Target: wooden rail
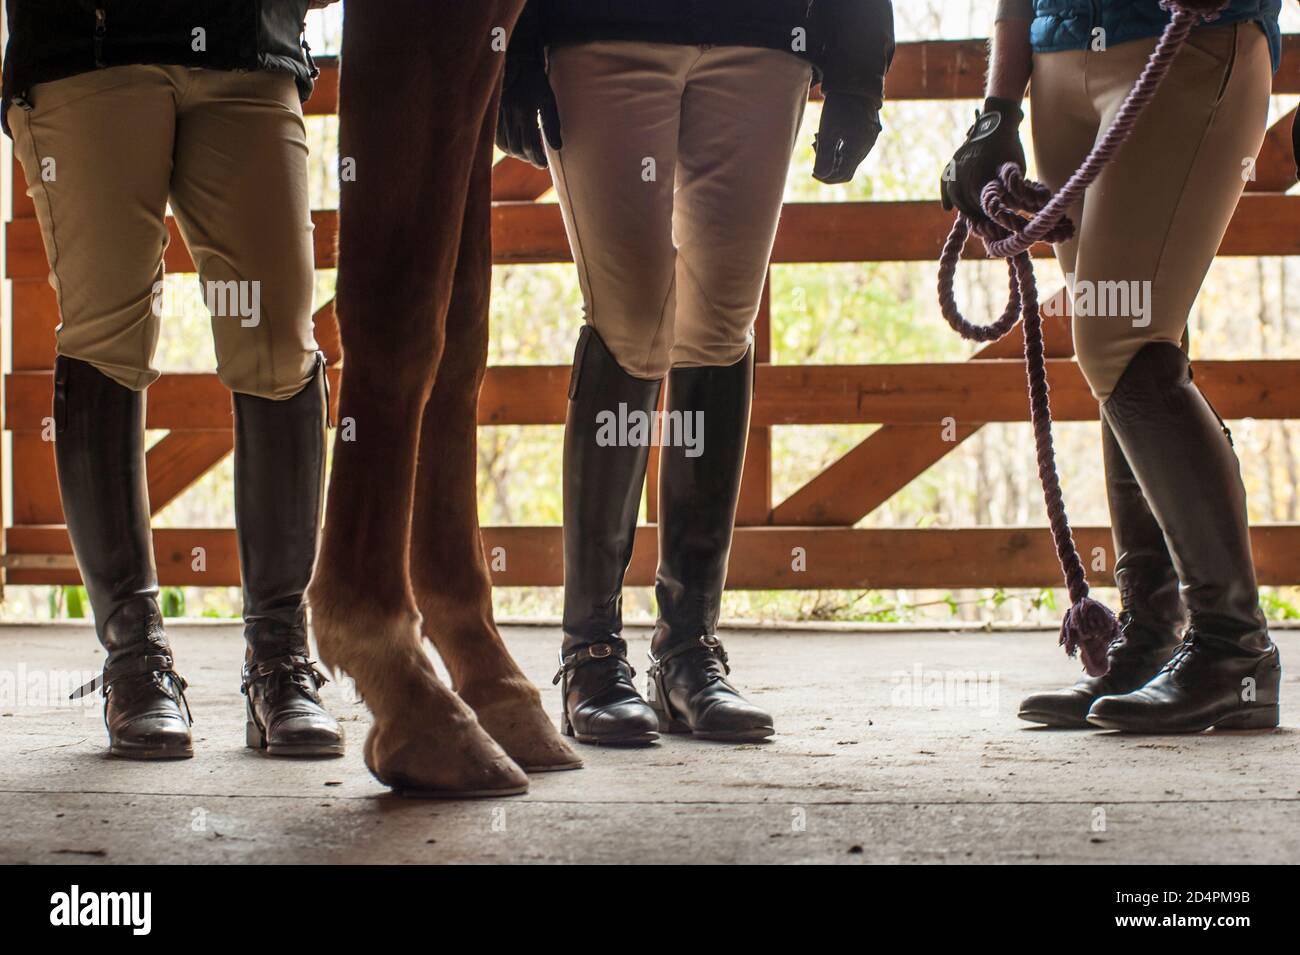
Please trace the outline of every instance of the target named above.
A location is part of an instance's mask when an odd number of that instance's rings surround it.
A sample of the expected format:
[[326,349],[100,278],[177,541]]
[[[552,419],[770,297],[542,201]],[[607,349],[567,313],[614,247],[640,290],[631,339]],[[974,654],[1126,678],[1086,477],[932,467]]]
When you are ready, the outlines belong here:
[[[1018,331],[978,352],[969,362],[807,367],[771,364],[770,303],[765,295],[756,325],[757,389],[729,586],[754,589],[1024,587],[1056,585],[1060,575],[1046,528],[859,529],[852,526],[989,422],[1028,420]],[[16,164],[5,274],[12,280],[11,373],[5,376],[0,415],[11,436],[12,457],[3,463],[12,498],[11,524],[5,529],[3,562],[8,583],[74,583],[78,579],[62,517],[48,428],[57,308],[33,211]],[[935,261],[952,217],[933,202],[791,203],[783,212],[773,263]],[[173,501],[231,451],[230,402],[215,374],[165,374],[150,390],[148,427],[169,432],[149,450],[150,499],[155,513]],[[1286,116],[1270,130],[1246,195],[1221,249],[1223,256],[1300,255],[1300,198],[1281,194],[1295,184]],[[555,263],[571,260],[557,205],[537,202],[551,187],[548,174],[507,159],[494,169],[494,253],[497,264]],[[1300,419],[1300,360],[1199,361],[1198,379],[1225,418]],[[901,44],[886,88],[890,100],[974,99],[982,95],[986,42],[967,40]],[[883,426],[780,503],[772,500],[770,429],[775,425],[876,423]],[[491,367],[480,398],[479,421],[485,425],[559,425],[564,416],[568,366]],[[155,531],[160,577],[166,584],[229,585],[239,583],[237,553],[231,528],[180,528]],[[559,527],[486,527],[483,543],[505,560],[495,579],[502,586],[560,585],[561,539]],[[1058,316],[1046,321],[1053,408],[1058,420],[1095,420],[1097,411],[1074,361],[1065,322]],[[1265,525],[1252,530],[1260,576],[1268,584],[1300,583],[1300,525]],[[327,209],[314,212],[316,267],[333,268],[338,213]],[[654,580],[654,528],[639,530],[629,582],[641,586]],[[322,78],[307,113],[325,116],[337,111],[337,61],[325,58]],[[1300,37],[1288,35],[1275,92],[1300,94]],[[1081,553],[1112,566],[1107,528],[1075,528]],[[339,347],[331,302],[316,315],[317,337],[338,375]],[[184,243],[171,222],[172,240],[165,257],[170,272],[194,270]],[[648,498],[650,520],[656,514],[653,455]]]

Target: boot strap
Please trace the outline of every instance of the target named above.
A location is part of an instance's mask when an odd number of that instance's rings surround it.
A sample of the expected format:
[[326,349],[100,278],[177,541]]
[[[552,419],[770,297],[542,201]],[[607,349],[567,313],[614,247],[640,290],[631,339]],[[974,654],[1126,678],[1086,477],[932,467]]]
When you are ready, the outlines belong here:
[[649,655],[651,663],[651,672],[656,674],[662,670],[662,665],[669,660],[688,652],[696,650],[703,647],[715,656],[722,664],[726,673],[730,674],[729,658],[719,638],[714,634],[703,634],[695,641],[684,643],[672,648],[657,656],[652,651]]
[[730,674],[730,669],[728,657],[719,638],[714,634],[707,633],[700,636],[697,640],[684,643],[672,648],[657,656],[652,651],[648,655],[651,661],[648,671],[647,701],[653,704],[657,704],[674,719],[680,719],[671,702],[665,681],[665,663],[674,658],[704,648],[722,665],[724,673],[721,677],[714,673],[710,683],[719,682],[736,692],[725,677]]
[[244,665],[241,693],[246,695],[253,684],[269,679],[279,674],[302,674],[312,681],[314,688],[310,691],[316,702],[320,702],[316,691],[330,681],[305,654],[288,654],[259,662],[255,665]]
[[[107,666],[101,674],[75,691],[70,695],[69,699],[80,699],[102,688],[103,695],[107,698],[114,683],[126,677],[153,675],[164,692],[184,709],[187,723],[192,726],[194,721],[185,693],[189,683],[173,669],[173,659],[170,654],[152,654]],[[104,716],[107,723],[108,713],[106,706]]]
[[633,678],[637,673],[627,661],[626,643],[620,639],[587,645],[568,655],[560,655],[560,667],[553,679],[553,685],[558,685],[565,674],[571,672],[581,666],[591,663],[611,659],[617,660],[627,664]]
[[718,637],[714,634],[706,634],[700,636],[697,641],[688,642],[670,649],[657,657],[652,652],[648,654],[651,662],[648,672],[647,698],[652,703],[658,702],[671,714],[672,708],[664,681],[664,663],[674,658],[703,647],[721,663],[725,674],[716,677],[716,681],[731,686],[725,678],[730,672],[728,657]]
[[102,689],[106,696],[112,683],[121,678],[142,675],[153,672],[167,673],[178,682],[182,691],[188,686],[187,682],[174,671],[171,654],[150,654],[106,666],[100,674],[70,694],[69,699],[80,699]]

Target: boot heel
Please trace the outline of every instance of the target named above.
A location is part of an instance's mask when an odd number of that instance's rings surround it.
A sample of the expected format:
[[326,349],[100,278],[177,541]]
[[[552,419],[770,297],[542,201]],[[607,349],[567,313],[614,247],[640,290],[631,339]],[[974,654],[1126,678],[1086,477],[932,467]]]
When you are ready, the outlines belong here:
[[1263,729],[1277,728],[1280,721],[1279,705],[1273,704],[1254,708],[1234,714],[1219,721],[1215,725],[1215,729],[1234,730]]
[[666,691],[662,681],[662,674],[657,664],[652,664],[647,676],[647,702],[657,718],[660,732],[670,734],[689,734],[693,732],[690,726],[672,716],[669,710]]
[[265,732],[259,726],[254,714],[251,700],[246,694],[245,698],[246,718],[246,746],[252,749],[264,751],[268,749]]
[[689,734],[693,732],[688,725],[671,716],[662,700],[658,686],[652,682],[648,688],[650,696],[648,703],[658,719],[658,725],[660,733],[677,734]]
[[659,721],[659,728],[661,733],[676,734],[691,734],[692,730],[687,724],[670,717],[663,713],[656,711]]

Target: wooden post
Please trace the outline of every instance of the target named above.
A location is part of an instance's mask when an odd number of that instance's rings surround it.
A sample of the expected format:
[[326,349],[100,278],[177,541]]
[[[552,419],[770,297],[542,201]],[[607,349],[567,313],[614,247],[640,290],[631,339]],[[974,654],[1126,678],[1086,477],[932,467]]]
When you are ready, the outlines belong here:
[[[772,506],[771,465],[771,428],[751,425],[737,513],[737,524],[741,526],[763,525],[770,522]],[[761,365],[771,364],[771,269],[769,265],[754,330],[755,363]]]

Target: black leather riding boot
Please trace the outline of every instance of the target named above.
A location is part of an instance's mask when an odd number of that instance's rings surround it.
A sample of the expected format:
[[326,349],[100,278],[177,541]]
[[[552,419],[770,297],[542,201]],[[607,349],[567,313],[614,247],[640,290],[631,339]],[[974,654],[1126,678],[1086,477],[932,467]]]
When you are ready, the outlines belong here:
[[184,696],[186,682],[175,671],[159,605],[145,464],[145,395],[119,385],[86,362],[59,355],[55,363],[55,447],[59,484],[70,538],[93,611],[98,638],[108,653],[102,676],[73,694],[80,697],[102,685],[105,701],[104,715],[112,755],[142,760],[192,757],[191,718]]
[[[644,744],[657,739],[657,718],[636,690],[622,634],[622,585],[633,547],[649,451],[649,423],[657,408],[661,381],[634,378],[623,370],[593,328],[586,325],[579,336],[571,379],[564,445],[564,561],[565,583],[561,666],[554,681],[562,685],[562,731],[584,743]],[[637,420],[647,424],[641,435],[634,435],[630,429]]]
[[330,756],[343,754],[344,742],[341,726],[324,710],[318,690],[327,680],[310,661],[304,595],[314,566],[323,501],[327,402],[325,362],[319,355],[315,375],[299,393],[281,402],[244,394],[233,395],[235,434],[234,454],[236,523],[243,584],[246,655],[242,688],[247,701],[246,745],[272,756]]
[[660,457],[659,558],[656,587],[659,615],[652,643],[647,698],[658,714],[661,730],[720,740],[757,740],[773,734],[772,716],[745,700],[728,680],[729,660],[716,634],[739,495],[752,398],[754,364],[752,347],[741,361],[726,367],[674,368],[668,376],[665,428],[675,433],[666,435]]
[[1088,728],[1087,714],[1093,702],[1102,696],[1127,693],[1144,686],[1172,656],[1179,642],[1185,619],[1178,579],[1160,527],[1142,495],[1141,489],[1108,424],[1102,422],[1103,454],[1115,555],[1114,576],[1121,594],[1120,635],[1108,648],[1109,672],[1102,677],[1084,677],[1070,688],[1031,695],[1020,705],[1020,719],[1061,727]]
[[1277,726],[1280,661],[1260,608],[1249,538],[1245,491],[1228,431],[1192,380],[1190,364],[1181,349],[1163,342],[1146,345],[1134,358],[1102,409],[1167,540],[1191,623],[1182,645],[1153,679],[1132,693],[1102,697],[1089,709],[1088,722],[1104,728],[1140,732],[1194,732],[1210,728],[1260,728]]

